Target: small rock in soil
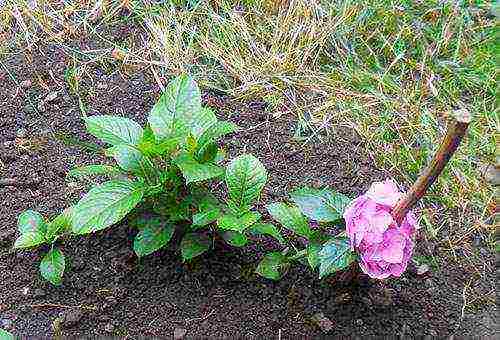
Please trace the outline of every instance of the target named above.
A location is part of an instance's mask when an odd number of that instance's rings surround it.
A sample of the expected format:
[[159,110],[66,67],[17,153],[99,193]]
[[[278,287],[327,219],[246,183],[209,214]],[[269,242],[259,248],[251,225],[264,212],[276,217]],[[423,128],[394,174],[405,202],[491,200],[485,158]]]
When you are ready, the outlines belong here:
[[112,323],[108,323],[104,326],[104,330],[109,333],[112,333],[113,332],[115,327],[114,326]]
[[51,102],[58,98],[58,94],[57,91],[56,91],[49,93],[45,98],[45,102]]
[[19,138],[25,138],[27,133],[26,129],[22,128],[16,131],[16,137]]
[[430,268],[427,264],[420,264],[422,265],[418,265],[416,269],[416,273],[418,276],[422,276],[427,274],[429,272]]
[[31,87],[32,83],[31,80],[28,79],[23,81],[20,84],[20,85],[23,89],[27,89],[27,88]]
[[60,317],[61,325],[66,328],[70,328],[75,326],[79,323],[83,316],[83,313],[78,309],[70,309],[65,311],[60,315]]
[[187,330],[182,328],[175,328],[173,338],[174,336],[174,340],[179,340],[184,338],[187,333]]
[[0,327],[6,329],[11,329],[13,323],[10,319],[4,318],[2,319],[0,319]]
[[45,103],[43,101],[39,101],[41,102],[38,102],[37,106],[37,110],[40,112],[45,112],[46,108],[45,107]]
[[326,317],[323,313],[316,313],[312,318],[312,319],[324,333],[328,333],[332,330],[334,325],[332,321]]
[[45,296],[46,296],[46,292],[42,289],[38,288],[34,290],[33,295],[36,298],[41,298]]
[[0,247],[10,247],[12,244],[14,237],[15,239],[15,235],[14,231],[10,230],[7,230],[0,232]]

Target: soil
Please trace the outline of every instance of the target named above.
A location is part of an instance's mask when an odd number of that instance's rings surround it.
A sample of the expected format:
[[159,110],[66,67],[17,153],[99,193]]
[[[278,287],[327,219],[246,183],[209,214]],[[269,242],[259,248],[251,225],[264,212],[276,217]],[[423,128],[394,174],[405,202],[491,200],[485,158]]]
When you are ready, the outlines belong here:
[[[94,163],[101,159],[101,155],[64,140],[61,136],[72,135],[83,141],[96,142],[84,132],[78,97],[68,88],[64,76],[69,60],[64,50],[53,46],[44,46],[31,53],[31,57],[20,53],[3,60],[0,73],[0,177],[29,182],[27,186],[0,186],[0,326],[20,336],[79,336],[83,335],[221,337],[314,337],[327,334],[333,336],[421,336],[493,336],[497,334],[496,320],[494,254],[481,247],[482,267],[476,268],[451,258],[441,245],[420,238],[416,257],[434,259],[430,271],[419,275],[417,265],[412,265],[402,278],[380,282],[363,278],[358,282],[346,285],[319,280],[305,268],[294,266],[280,282],[272,282],[256,276],[253,271],[264,250],[279,246],[257,239],[257,246],[241,249],[218,248],[191,264],[185,266],[173,248],[164,249],[139,261],[132,251],[133,230],[123,224],[87,237],[68,239],[61,247],[70,262],[61,287],[54,287],[42,280],[38,273],[38,264],[44,250],[13,252],[11,248],[16,236],[16,217],[24,209],[35,209],[47,216],[56,214],[82,194],[84,188],[65,180],[66,172],[74,166]],[[375,168],[360,139],[352,129],[338,128],[308,142],[297,137],[298,121],[288,114],[268,111],[262,102],[239,102],[207,90],[203,100],[216,110],[219,117],[233,121],[242,127],[242,132],[229,137],[223,143],[231,156],[247,152],[253,153],[266,165],[270,178],[260,205],[283,198],[290,188],[306,184],[318,187],[327,185],[352,196],[365,191],[371,182],[391,175]],[[143,123],[160,91],[149,71],[140,69],[125,73],[119,65],[111,72],[100,65],[89,63],[86,77],[79,83],[88,114],[122,114]],[[55,99],[39,104],[51,93],[58,91]],[[19,84],[28,79],[32,84],[24,87]],[[305,131],[302,136],[311,136],[311,131]]]

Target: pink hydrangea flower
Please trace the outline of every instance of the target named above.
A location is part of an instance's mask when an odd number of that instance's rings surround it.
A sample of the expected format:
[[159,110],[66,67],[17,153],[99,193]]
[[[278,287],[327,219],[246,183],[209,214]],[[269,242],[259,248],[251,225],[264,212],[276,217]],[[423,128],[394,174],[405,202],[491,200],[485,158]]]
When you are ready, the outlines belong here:
[[373,183],[365,194],[352,201],[343,214],[346,222],[346,231],[351,243],[351,247],[360,254],[360,268],[372,278],[384,279],[392,276],[399,277],[405,270],[413,252],[415,232],[418,227],[416,218],[413,212],[409,212],[405,217],[401,225],[397,225],[391,214],[392,209],[401,197],[402,193],[398,189],[396,184],[390,180]]

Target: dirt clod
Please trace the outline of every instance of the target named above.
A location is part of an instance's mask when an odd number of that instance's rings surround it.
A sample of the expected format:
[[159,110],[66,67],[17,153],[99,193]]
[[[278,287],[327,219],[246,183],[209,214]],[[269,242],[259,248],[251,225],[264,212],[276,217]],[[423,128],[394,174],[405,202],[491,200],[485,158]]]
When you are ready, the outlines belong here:
[[182,328],[176,328],[175,327],[173,336],[174,340],[180,340],[184,338],[187,333],[187,330]]
[[83,316],[83,313],[78,309],[68,309],[66,310],[60,314],[60,323],[63,328],[70,328],[75,327],[79,323]]
[[323,333],[327,333],[333,330],[335,324],[322,313],[316,313],[312,318],[312,319],[322,331]]

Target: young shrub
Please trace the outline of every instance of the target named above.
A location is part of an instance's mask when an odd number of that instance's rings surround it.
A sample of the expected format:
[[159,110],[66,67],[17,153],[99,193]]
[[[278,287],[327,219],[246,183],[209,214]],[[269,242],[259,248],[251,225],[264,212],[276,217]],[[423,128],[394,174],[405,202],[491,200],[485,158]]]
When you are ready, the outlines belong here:
[[289,230],[298,238],[306,239],[307,246],[299,251],[293,243],[290,247],[295,250],[291,253],[287,251],[281,253],[273,252],[265,255],[257,268],[257,273],[264,277],[275,280],[281,278],[292,263],[298,261],[307,265],[314,271],[318,270],[320,279],[348,267],[358,257],[351,248],[349,240],[343,231],[345,224],[343,217],[344,212],[351,199],[340,193],[327,189],[317,189],[305,187],[294,191],[290,194],[291,204],[283,202],[271,203],[266,207],[270,215],[285,228]]
[[[108,115],[92,116],[84,118],[87,131],[107,145],[105,155],[113,159],[117,165],[96,164],[75,168],[67,175],[77,179],[87,179],[93,176],[103,176],[109,178],[105,182],[94,186],[74,205],[50,221],[37,212],[29,210],[19,214],[18,225],[20,234],[13,247],[17,249],[37,247],[47,243],[51,248],[40,263],[40,274],[53,285],[60,285],[66,265],[65,255],[57,246],[63,235],[83,235],[103,230],[127,219],[128,224],[137,228],[138,232],[133,243],[133,248],[138,257],[147,256],[168,244],[176,231],[182,234],[180,248],[183,261],[189,261],[210,249],[214,243],[213,238],[217,235],[230,245],[240,247],[248,243],[247,232],[270,234],[282,240],[278,230],[272,225],[259,224],[260,214],[252,209],[267,179],[267,173],[261,162],[250,154],[242,155],[229,162],[226,169],[220,165],[223,153],[216,143],[220,138],[239,129],[235,124],[218,120],[210,108],[202,107],[200,91],[196,84],[190,77],[184,75],[174,79],[151,110],[145,128],[128,118]],[[210,191],[209,181],[224,180],[227,186],[227,202],[221,203]]]
[[292,254],[272,252],[263,258],[258,267],[257,272],[264,277],[275,280],[281,277],[292,262],[297,261],[304,263],[313,271],[318,270],[320,279],[347,268],[356,260],[363,272],[372,278],[383,279],[392,276],[399,277],[405,270],[412,253],[415,236],[418,225],[413,212],[409,211],[401,223],[397,223],[390,213],[402,196],[394,182],[388,180],[373,183],[367,193],[353,200],[342,194],[328,189],[303,188],[293,191],[290,195],[293,205],[281,202],[269,204],[267,209],[271,216],[287,229],[293,232],[296,237],[304,238],[307,242],[306,248],[299,250],[292,244],[295,250]]

